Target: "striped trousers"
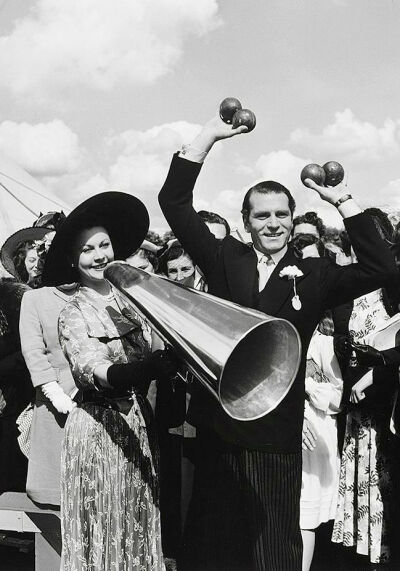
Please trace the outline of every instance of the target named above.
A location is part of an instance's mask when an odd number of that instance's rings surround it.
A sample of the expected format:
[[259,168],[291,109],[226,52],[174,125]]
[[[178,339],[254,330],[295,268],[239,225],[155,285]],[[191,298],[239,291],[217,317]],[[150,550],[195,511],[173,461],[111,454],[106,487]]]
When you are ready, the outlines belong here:
[[200,436],[197,441],[198,450],[195,470],[194,489],[184,532],[182,552],[178,566],[179,571],[301,571],[302,561],[302,541],[299,526],[299,510],[302,469],[302,452],[292,454],[270,453],[239,448],[225,447],[223,443],[211,443],[210,438],[204,439]]

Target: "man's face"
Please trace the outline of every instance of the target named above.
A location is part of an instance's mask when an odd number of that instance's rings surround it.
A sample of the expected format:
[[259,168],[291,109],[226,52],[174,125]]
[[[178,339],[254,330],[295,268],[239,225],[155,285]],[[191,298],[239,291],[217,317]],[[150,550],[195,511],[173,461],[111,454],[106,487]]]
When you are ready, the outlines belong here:
[[294,237],[300,234],[304,234],[313,235],[317,237],[317,238],[321,238],[318,230],[316,226],[312,224],[308,223],[299,223],[301,224],[296,224],[293,229],[293,237]]
[[246,231],[250,232],[254,246],[258,250],[267,254],[272,254],[280,251],[288,242],[292,229],[292,215],[289,206],[288,197],[283,193],[271,193],[265,194],[253,192],[250,198],[250,207],[248,217],[244,222]]
[[219,240],[221,240],[225,238],[227,234],[227,232],[226,228],[224,224],[217,223],[213,223],[205,222],[208,227],[211,233]]

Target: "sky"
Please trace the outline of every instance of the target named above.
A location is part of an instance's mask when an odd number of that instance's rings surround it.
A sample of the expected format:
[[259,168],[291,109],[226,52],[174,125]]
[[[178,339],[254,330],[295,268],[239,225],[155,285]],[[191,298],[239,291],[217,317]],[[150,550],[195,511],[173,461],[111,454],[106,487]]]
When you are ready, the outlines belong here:
[[297,200],[297,213],[316,209],[328,224],[339,224],[337,211],[300,183],[300,171],[308,162],[338,161],[344,166],[348,188],[362,206],[400,207],[400,2],[393,0],[112,0],[0,0],[0,150],[71,207],[92,195],[107,190],[122,190],[138,196],[149,209],[152,229],[161,232],[168,228],[157,203],[157,195],[167,174],[172,154],[194,138],[205,122],[218,112],[220,101],[229,95],[237,98],[257,115],[255,131],[216,144],[207,158],[195,190],[195,207],[219,212],[241,230],[240,209],[244,193],[254,182],[274,179],[289,187]]

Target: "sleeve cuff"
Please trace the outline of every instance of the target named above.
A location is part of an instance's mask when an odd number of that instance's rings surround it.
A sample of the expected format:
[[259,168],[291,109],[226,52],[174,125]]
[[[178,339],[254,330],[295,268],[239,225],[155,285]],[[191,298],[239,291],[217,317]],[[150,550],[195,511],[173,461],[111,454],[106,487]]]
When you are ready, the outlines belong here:
[[207,156],[208,152],[199,150],[194,147],[190,145],[183,145],[181,150],[178,156],[189,161],[202,164]]

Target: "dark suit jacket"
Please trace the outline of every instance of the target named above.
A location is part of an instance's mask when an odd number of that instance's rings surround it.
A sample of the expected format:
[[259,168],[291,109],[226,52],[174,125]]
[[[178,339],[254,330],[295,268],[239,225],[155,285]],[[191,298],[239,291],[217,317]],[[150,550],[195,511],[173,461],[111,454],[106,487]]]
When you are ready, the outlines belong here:
[[[257,309],[271,315],[289,320],[298,329],[302,343],[302,357],[299,372],[289,392],[276,409],[264,417],[254,421],[238,421],[231,419],[213,397],[198,385],[191,404],[190,421],[198,426],[204,426],[214,431],[226,442],[248,448],[276,452],[296,452],[301,450],[301,436],[304,402],[304,378],[306,354],[310,339],[324,311],[384,285],[397,272],[393,256],[378,234],[370,217],[362,214],[346,219],[345,224],[359,263],[341,268],[325,258],[298,260],[290,248],[275,269],[263,291],[258,293],[257,256],[252,248],[230,236],[218,242],[192,207],[192,192],[202,165],[184,159],[174,155],[169,173],[159,196],[159,201],[164,214],[174,233],[204,274],[209,288],[209,293],[245,306]],[[287,265],[295,265],[305,274],[296,280],[297,288],[302,304],[301,310],[297,311],[292,307],[293,281],[279,277],[279,272]],[[269,349],[260,347],[260,351]]]

